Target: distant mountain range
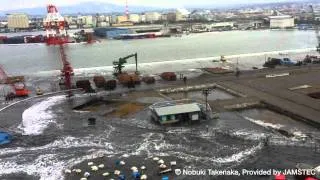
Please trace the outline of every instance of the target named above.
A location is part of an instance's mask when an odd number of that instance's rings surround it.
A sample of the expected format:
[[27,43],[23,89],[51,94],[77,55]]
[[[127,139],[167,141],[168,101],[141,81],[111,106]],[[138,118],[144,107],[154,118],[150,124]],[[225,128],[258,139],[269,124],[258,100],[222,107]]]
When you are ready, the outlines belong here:
[[[123,14],[125,10],[125,5],[118,5],[109,3],[95,2],[86,2],[75,5],[65,6],[58,7],[59,12],[62,14],[76,14],[80,13],[82,14],[105,13],[118,13]],[[280,1],[277,3],[261,3],[264,1],[256,1],[249,4],[236,4],[222,5],[224,4],[217,5],[211,4],[213,5],[200,6],[202,5],[190,7],[187,6],[186,8],[191,9],[196,9],[194,8],[201,9],[205,8],[208,9],[226,9],[243,7],[262,6],[275,6],[276,4],[297,3],[316,3],[320,0],[286,0],[284,1]],[[4,16],[11,13],[26,13],[30,15],[46,15],[46,7],[38,7],[36,8],[29,8],[13,10],[5,11],[0,11],[0,16]],[[143,6],[129,6],[130,13],[136,13],[150,11],[160,11],[165,10],[160,8]]]
[[[125,6],[124,6],[108,3],[87,2],[86,2],[85,3],[81,3],[76,5],[66,6],[57,7],[59,12],[62,14],[76,14],[80,13],[83,14],[104,13],[124,13],[125,11]],[[46,12],[46,7],[38,7],[36,8],[29,8],[13,10],[5,11],[0,12],[0,16],[2,16],[6,14],[15,13],[26,13],[30,15],[44,15],[48,12]],[[160,8],[151,7],[139,6],[130,6],[129,9],[130,12],[136,12],[136,13],[140,12],[151,11],[160,10]]]

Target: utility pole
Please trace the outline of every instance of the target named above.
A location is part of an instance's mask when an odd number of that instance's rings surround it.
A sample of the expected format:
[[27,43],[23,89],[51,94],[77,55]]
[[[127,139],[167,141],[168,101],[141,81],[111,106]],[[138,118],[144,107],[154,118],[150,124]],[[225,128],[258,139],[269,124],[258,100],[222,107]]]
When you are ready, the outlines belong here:
[[213,89],[205,88],[207,89],[203,89],[202,92],[205,97],[205,99],[206,111],[208,111],[208,95],[211,94],[212,90]]
[[240,75],[239,62],[239,58],[237,58],[236,72],[236,76],[238,79]]

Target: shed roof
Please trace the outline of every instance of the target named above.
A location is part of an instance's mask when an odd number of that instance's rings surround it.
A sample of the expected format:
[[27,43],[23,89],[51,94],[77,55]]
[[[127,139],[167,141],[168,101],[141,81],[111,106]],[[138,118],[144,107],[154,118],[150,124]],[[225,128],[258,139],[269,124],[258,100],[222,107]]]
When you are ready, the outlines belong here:
[[180,114],[194,112],[199,112],[201,111],[199,105],[195,103],[191,103],[193,104],[179,104],[170,106],[160,107],[155,107],[154,109],[158,116],[169,115]]

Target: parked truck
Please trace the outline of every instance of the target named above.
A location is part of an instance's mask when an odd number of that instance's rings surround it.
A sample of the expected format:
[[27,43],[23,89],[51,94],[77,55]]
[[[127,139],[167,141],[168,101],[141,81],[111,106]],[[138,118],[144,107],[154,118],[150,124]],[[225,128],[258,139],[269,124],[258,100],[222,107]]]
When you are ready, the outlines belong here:
[[297,63],[293,61],[289,58],[270,58],[270,56],[266,62],[265,62],[263,66],[266,67],[271,68],[275,68],[277,66],[293,66],[297,64]]

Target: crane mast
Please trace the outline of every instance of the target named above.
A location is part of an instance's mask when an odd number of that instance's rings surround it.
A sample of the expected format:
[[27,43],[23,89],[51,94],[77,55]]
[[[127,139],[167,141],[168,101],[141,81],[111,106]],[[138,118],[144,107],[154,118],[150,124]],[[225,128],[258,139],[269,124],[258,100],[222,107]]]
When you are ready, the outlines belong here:
[[[48,13],[46,19],[45,18],[44,23],[46,30],[46,41],[47,45],[59,45],[59,49],[61,61],[63,65],[63,67],[61,71],[61,78],[64,82],[63,83],[68,91],[69,90],[72,88],[72,82],[71,84],[72,78],[71,78],[74,74],[73,69],[70,63],[67,58],[67,56],[64,49],[64,44],[68,43],[68,36],[65,27],[66,24],[64,19],[60,14],[57,9],[56,6],[52,5],[48,5],[47,7],[47,11]],[[70,97],[72,95],[70,90],[68,92]]]

